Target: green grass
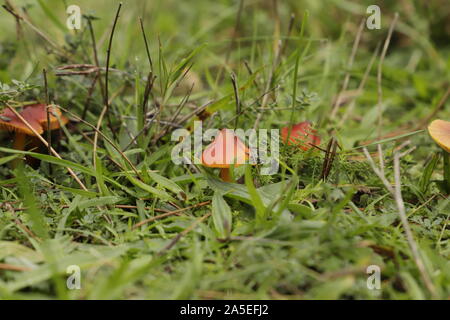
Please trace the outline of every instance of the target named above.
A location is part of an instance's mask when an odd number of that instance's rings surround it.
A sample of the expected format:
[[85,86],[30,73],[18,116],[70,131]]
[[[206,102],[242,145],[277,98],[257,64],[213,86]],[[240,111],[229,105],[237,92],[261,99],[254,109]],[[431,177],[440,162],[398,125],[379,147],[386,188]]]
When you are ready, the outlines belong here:
[[[447,299],[450,295],[449,200],[442,187],[443,167],[439,149],[425,131],[428,120],[450,118],[448,101],[443,101],[450,79],[449,17],[450,7],[446,1],[313,1],[245,1],[239,14],[239,1],[178,0],[124,1],[112,45],[109,75],[110,108],[101,124],[97,151],[92,144],[103,104],[104,73],[91,92],[94,75],[56,76],[57,67],[70,64],[95,64],[92,43],[86,18],[81,31],[73,32],[65,28],[65,5],[79,4],[83,14],[98,17],[92,21],[100,66],[106,67],[108,41],[119,1],[53,1],[51,6],[45,1],[10,1],[19,9],[26,6],[28,20],[57,46],[53,47],[23,21],[18,36],[14,17],[5,10],[0,11],[0,102],[18,106],[26,102],[46,100],[42,70],[47,69],[50,100],[71,112],[64,114],[73,120],[51,139],[62,160],[46,154],[46,149],[21,152],[12,149],[12,134],[0,132],[0,298],[5,299],[362,299]],[[322,150],[333,137],[340,144],[327,179],[320,179],[326,154],[319,150],[306,151],[280,145],[280,172],[271,176],[261,175],[261,165],[234,168],[235,183],[220,182],[217,171],[199,166],[176,165],[169,159],[175,143],[170,140],[172,127],[166,125],[181,110],[176,120],[187,117],[182,127],[193,130],[193,120],[204,119],[204,128],[252,128],[260,113],[259,129],[275,129],[306,120],[312,121],[322,139]],[[409,139],[416,150],[401,158],[401,185],[408,221],[434,291],[427,287],[414,260],[394,199],[366,161],[361,146],[366,143],[373,154],[381,143],[387,180],[394,184],[393,156],[397,146]],[[377,45],[383,44],[395,11],[400,14],[382,69],[382,121],[379,127],[377,70],[380,59],[379,53],[364,77]],[[363,29],[352,67],[347,66],[360,22],[368,5],[377,3],[382,9],[382,29],[376,30]],[[66,289],[66,268],[77,264],[82,270],[81,290]],[[367,290],[367,266],[378,265],[381,269],[381,290]],[[335,118],[330,114],[347,72],[350,76],[347,90]],[[11,162],[23,156],[40,160],[32,166],[24,164],[13,170]],[[146,107],[144,101],[149,72],[156,77]],[[138,18],[142,17],[152,62],[151,69]],[[158,113],[156,122],[146,126],[144,110]],[[241,107],[236,106],[231,74],[235,74]],[[204,114],[187,118],[188,114],[209,102]],[[83,190],[66,169],[72,169],[87,189]],[[364,78],[363,94],[353,95]],[[291,13],[295,15],[292,31],[288,33]],[[85,122],[78,121],[87,105]],[[234,31],[238,15],[240,19],[238,31]]]

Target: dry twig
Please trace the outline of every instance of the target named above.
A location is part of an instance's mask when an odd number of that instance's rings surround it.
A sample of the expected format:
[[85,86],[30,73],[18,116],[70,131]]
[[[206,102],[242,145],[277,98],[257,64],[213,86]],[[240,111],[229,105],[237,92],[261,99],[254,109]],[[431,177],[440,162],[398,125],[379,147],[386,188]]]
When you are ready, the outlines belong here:
[[400,158],[413,151],[415,147],[411,148],[401,154],[400,149],[410,143],[407,141],[400,146],[394,153],[394,187],[390,184],[382,170],[378,168],[369,154],[367,148],[363,147],[363,151],[370,165],[375,173],[383,183],[394,199],[397,207],[397,210],[405,232],[407,241],[411,251],[415,263],[419,271],[423,281],[427,289],[433,298],[438,298],[438,295],[434,285],[427,271],[421,255],[409,224],[404,203],[402,196],[401,189],[400,164]]

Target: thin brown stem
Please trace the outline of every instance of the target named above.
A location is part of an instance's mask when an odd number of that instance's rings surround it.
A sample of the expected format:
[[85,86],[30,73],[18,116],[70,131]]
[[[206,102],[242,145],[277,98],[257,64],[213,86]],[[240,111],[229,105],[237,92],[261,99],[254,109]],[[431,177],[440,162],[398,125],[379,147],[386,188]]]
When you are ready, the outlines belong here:
[[115,131],[112,126],[111,118],[109,112],[110,105],[109,100],[109,72],[110,60],[113,38],[114,34],[119,16],[122,5],[122,2],[120,2],[117,10],[112,29],[109,41],[107,52],[106,70],[105,75],[105,94],[104,103],[106,108],[106,112],[108,121],[108,124],[114,136],[115,136]]
[[145,45],[147,56],[149,63],[151,71],[152,73],[153,71],[153,64],[151,56],[147,39],[143,23],[142,18],[139,18],[140,24],[141,29]]
[[[52,143],[51,134],[51,127],[50,114],[49,103],[50,105],[49,98],[48,88],[47,73],[45,67],[43,70],[44,85],[45,97],[46,106],[47,126],[47,136],[48,148],[47,146],[48,154],[51,155],[51,150]],[[50,175],[52,175],[52,166],[49,162],[48,166]]]

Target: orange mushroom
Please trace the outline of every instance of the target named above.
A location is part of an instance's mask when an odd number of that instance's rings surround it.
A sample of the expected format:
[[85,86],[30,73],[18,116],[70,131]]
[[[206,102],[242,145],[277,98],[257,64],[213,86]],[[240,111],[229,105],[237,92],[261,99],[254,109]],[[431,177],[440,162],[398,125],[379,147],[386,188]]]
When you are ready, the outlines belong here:
[[227,182],[231,182],[230,169],[231,165],[237,167],[245,163],[249,158],[250,151],[244,143],[236,136],[232,130],[226,129],[222,129],[211,144],[207,146],[202,155],[202,164],[207,167],[216,168],[221,168],[220,175],[221,179]]
[[443,149],[448,152],[450,152],[450,122],[438,119],[433,121],[429,124],[428,129],[430,135],[435,142]]
[[450,193],[450,154],[449,156],[450,148],[450,122],[438,119],[431,122],[428,127],[428,131],[433,140],[443,149],[444,171],[444,185],[447,193]]
[[[59,109],[54,107],[49,107],[50,119],[50,124],[48,124],[47,113],[47,106],[44,104],[35,104],[26,106],[20,114],[37,133],[41,134],[48,129],[52,130],[60,128],[60,124],[58,120],[58,116],[64,124],[68,123],[68,119],[62,115]],[[35,137],[34,132],[19,118],[9,109],[5,109],[0,115],[0,130],[16,132],[13,145],[16,150],[24,150],[26,142],[26,136],[30,136]]]
[[[311,128],[311,124],[308,120],[294,125],[291,129],[289,126],[281,128],[281,133],[282,141],[290,145],[296,145],[300,148],[305,151],[309,150],[313,145],[319,145],[321,141],[320,137],[316,135],[317,131]],[[289,129],[290,129],[290,133],[289,134]]]

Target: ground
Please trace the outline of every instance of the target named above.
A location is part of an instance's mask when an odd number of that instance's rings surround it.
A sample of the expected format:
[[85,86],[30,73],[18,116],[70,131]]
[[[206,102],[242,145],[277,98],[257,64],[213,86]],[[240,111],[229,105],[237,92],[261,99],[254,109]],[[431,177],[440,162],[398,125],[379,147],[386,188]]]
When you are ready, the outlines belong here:
[[[30,1],[8,0],[0,12],[0,109],[19,111],[28,103],[55,103],[70,122],[41,141],[28,136],[25,151],[14,149],[14,132],[0,131],[0,299],[436,299],[450,298],[449,202],[443,179],[443,152],[427,133],[427,124],[435,119],[449,120],[450,8],[448,1],[255,0],[131,1],[76,1],[82,13],[81,29],[69,30],[65,19],[76,19],[76,12],[65,12],[71,1]],[[218,170],[198,164],[174,164],[171,155],[178,142],[171,139],[176,128],[194,132],[195,121],[202,121],[203,128],[281,129],[308,120],[322,141],[306,148],[280,143],[277,171],[271,175],[262,174],[263,164],[239,166],[232,169],[232,182],[221,181]],[[380,29],[367,28],[367,6],[375,4],[381,9]],[[48,140],[56,151],[49,154]]]

